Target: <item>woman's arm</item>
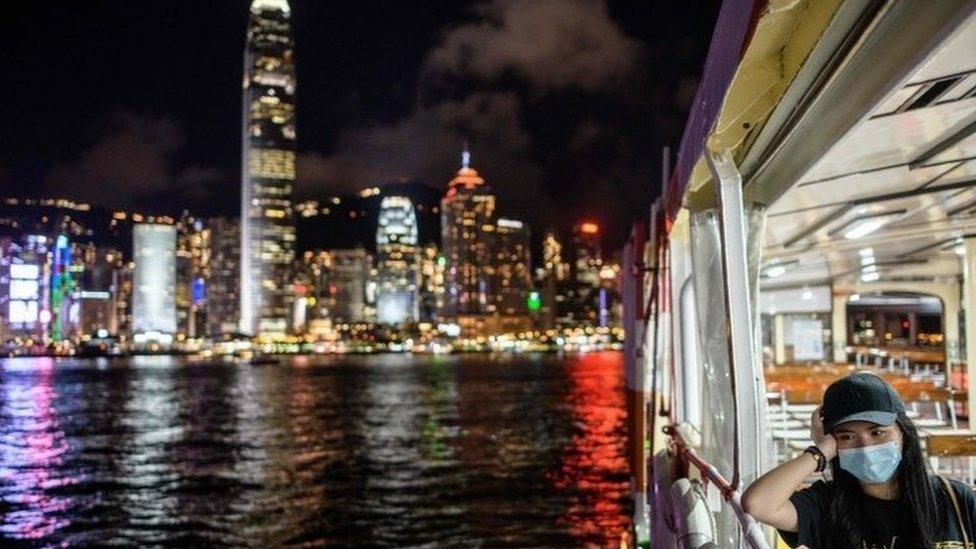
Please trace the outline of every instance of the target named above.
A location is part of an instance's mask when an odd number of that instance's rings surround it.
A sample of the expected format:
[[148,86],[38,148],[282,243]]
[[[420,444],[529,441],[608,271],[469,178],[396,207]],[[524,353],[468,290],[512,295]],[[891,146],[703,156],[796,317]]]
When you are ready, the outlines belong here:
[[[795,507],[789,499],[799,485],[810,475],[816,471],[817,459],[809,453],[805,453],[775,468],[759,478],[748,487],[742,497],[743,508],[757,520],[780,530],[796,532],[798,526],[798,519]],[[811,434],[816,445],[829,461],[836,455],[836,442],[833,435],[825,434],[819,408],[813,412],[811,423]]]

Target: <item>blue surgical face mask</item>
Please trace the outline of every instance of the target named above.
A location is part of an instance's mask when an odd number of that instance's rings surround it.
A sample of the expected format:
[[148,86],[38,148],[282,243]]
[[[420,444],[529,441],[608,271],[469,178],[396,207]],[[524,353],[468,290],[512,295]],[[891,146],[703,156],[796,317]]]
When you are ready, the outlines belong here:
[[869,484],[878,484],[886,482],[894,475],[901,460],[901,449],[898,441],[893,441],[886,443],[864,447],[839,450],[838,455],[841,468],[850,473],[864,483]]

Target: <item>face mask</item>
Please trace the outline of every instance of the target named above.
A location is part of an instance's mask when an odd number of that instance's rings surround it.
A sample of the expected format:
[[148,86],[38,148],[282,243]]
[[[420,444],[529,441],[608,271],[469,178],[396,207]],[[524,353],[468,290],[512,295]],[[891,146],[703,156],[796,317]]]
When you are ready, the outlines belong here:
[[839,450],[838,455],[841,468],[850,473],[866,484],[877,484],[886,482],[895,474],[901,459],[901,448],[897,440],[891,442],[865,447]]

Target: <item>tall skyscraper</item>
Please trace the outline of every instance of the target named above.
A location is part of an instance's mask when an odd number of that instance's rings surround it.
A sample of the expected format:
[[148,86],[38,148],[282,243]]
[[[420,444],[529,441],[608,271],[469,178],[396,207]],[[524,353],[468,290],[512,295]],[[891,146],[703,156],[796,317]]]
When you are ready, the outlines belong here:
[[599,238],[599,228],[597,224],[590,222],[585,222],[574,227],[573,242],[575,250],[575,260],[574,264],[576,281],[580,284],[591,286],[598,286],[600,281],[599,276],[603,264]]
[[50,334],[52,340],[59,341],[66,338],[70,329],[70,310],[72,298],[76,285],[72,269],[73,247],[66,234],[60,234],[55,239],[55,245],[53,251],[51,282],[51,327]]
[[237,219],[220,217],[209,219],[207,223],[210,234],[210,260],[209,277],[206,284],[206,334],[213,336],[230,333],[239,332],[240,294],[239,290],[240,276],[240,225]]
[[493,293],[498,312],[503,315],[527,315],[527,299],[532,286],[530,248],[530,230],[522,221],[500,218],[497,222],[495,242],[495,281]]
[[305,251],[300,262],[300,276],[309,282],[304,295],[306,310],[307,333],[316,337],[326,337],[331,331],[329,280],[332,267],[332,254],[324,250],[316,250],[312,251]]
[[376,302],[376,312],[379,323],[398,324],[411,320],[417,321],[419,304],[418,299],[418,236],[417,221],[412,200],[403,196],[385,196],[381,202],[376,233],[378,278]]
[[568,264],[564,263],[562,255],[564,248],[553,231],[547,232],[543,241],[543,261],[545,276],[550,277],[557,281],[561,282],[567,279],[568,275]]
[[176,300],[176,229],[173,225],[151,224],[135,224],[133,231],[134,284],[132,329],[136,343],[151,341],[170,343],[177,329]]
[[71,334],[73,338],[97,334],[103,331],[113,335],[118,333],[118,322],[115,296],[117,291],[117,273],[121,263],[121,252],[111,248],[98,248],[91,242],[84,247],[83,260],[83,270],[80,274],[77,285],[78,289],[75,296],[78,306],[78,317]]
[[494,312],[494,304],[490,303],[491,281],[493,275],[492,250],[495,225],[495,209],[496,199],[482,177],[470,165],[470,154],[466,149],[462,155],[462,167],[451,182],[441,204],[442,228],[442,252],[447,261],[445,277],[446,295],[445,303],[447,316],[458,318],[468,315],[483,315]]
[[328,279],[329,290],[330,318],[335,322],[351,322],[363,320],[366,315],[366,287],[370,261],[365,249],[362,248],[331,250],[331,269]]
[[201,220],[185,214],[177,223],[176,275],[177,279],[176,301],[177,309],[177,327],[178,333],[191,338],[203,336],[205,329],[206,282],[210,273],[210,230]]
[[133,310],[132,306],[135,289],[134,284],[134,272],[135,268],[134,261],[130,260],[127,261],[119,256],[116,268],[115,278],[116,282],[116,294],[114,297],[114,304],[116,312],[117,326],[117,333],[122,334],[131,334],[133,331],[132,327],[133,319]]
[[51,278],[48,257],[48,238],[42,235],[28,235],[21,245],[8,238],[0,239],[0,335],[5,339],[12,336],[22,336],[41,341],[46,335],[52,316],[47,304],[49,291],[48,282]]
[[543,265],[538,274],[541,301],[537,315],[541,327],[553,329],[556,325],[556,319],[559,314],[559,309],[563,307],[566,296],[562,293],[569,278],[570,266],[564,259],[564,247],[554,232],[550,230],[545,235],[542,249]]
[[445,271],[446,261],[435,244],[428,244],[423,247],[420,256],[420,295],[419,320],[428,322],[440,319],[444,307],[445,283]]
[[295,233],[294,212],[291,200],[295,173],[295,76],[289,6],[287,0],[253,0],[250,10],[245,57],[243,89],[243,131],[242,164],[240,330],[248,334],[273,336],[285,334],[292,311],[293,295],[289,288],[289,269],[294,258]]

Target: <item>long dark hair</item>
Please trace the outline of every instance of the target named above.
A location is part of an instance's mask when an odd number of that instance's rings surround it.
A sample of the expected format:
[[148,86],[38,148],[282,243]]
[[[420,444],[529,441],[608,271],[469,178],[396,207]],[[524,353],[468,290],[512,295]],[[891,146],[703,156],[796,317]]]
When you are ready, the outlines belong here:
[[[946,526],[944,508],[940,503],[940,494],[936,493],[923,453],[919,436],[914,423],[903,413],[899,413],[896,422],[902,433],[902,457],[896,473],[899,495],[905,506],[905,514],[902,518],[906,526],[902,534],[909,539],[899,539],[898,546],[931,549],[934,541]],[[838,457],[831,461],[833,477],[833,495],[827,516],[828,535],[834,548],[861,548],[869,536],[867,516],[864,507],[863,491],[857,478],[840,468]]]

